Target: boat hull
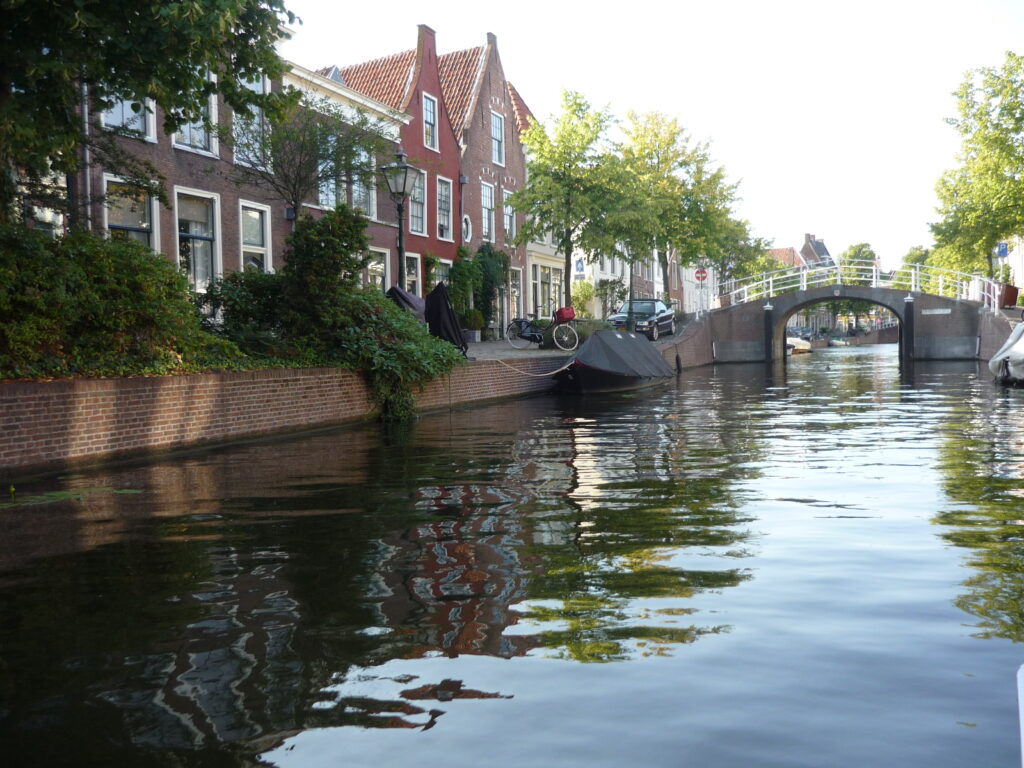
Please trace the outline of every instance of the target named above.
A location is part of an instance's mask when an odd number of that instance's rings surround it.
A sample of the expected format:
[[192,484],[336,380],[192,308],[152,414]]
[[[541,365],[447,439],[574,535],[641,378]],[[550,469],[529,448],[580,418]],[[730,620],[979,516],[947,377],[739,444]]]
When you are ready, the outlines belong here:
[[673,377],[675,372],[663,359],[657,347],[645,338],[627,332],[612,330],[599,330],[592,334],[580,348],[570,363],[555,375],[557,386],[564,391],[580,393],[585,392],[605,392],[631,390],[647,387]]

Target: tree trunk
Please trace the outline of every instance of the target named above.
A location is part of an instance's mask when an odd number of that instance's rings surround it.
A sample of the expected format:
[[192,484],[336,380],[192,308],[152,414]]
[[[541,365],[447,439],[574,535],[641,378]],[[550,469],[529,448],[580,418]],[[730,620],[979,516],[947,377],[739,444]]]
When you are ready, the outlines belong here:
[[669,262],[669,256],[668,251],[658,249],[658,258],[662,269],[664,284],[664,299],[667,306],[671,298],[670,291]]
[[570,234],[570,229],[565,229],[563,235],[563,245],[565,253],[565,271],[563,277],[564,306],[571,306],[572,302],[572,278],[573,274],[572,269],[572,265],[573,246]]

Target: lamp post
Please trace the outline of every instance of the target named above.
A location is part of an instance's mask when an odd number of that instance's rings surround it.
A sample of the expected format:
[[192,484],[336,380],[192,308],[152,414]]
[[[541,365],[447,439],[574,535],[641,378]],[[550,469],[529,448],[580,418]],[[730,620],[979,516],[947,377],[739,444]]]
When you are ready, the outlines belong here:
[[397,208],[398,230],[397,244],[398,258],[398,279],[397,283],[404,291],[405,287],[404,219],[405,198],[411,195],[415,182],[417,173],[414,167],[406,162],[407,155],[400,148],[395,156],[397,162],[387,165],[382,165],[380,169],[388,185],[389,193]]

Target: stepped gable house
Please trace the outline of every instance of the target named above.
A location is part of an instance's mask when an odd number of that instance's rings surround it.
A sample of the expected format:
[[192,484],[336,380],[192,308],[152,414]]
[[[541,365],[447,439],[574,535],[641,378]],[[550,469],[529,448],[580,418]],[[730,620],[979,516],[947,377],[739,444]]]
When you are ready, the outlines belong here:
[[486,242],[510,256],[510,277],[508,289],[499,297],[498,328],[504,328],[510,318],[525,316],[526,281],[531,279],[525,246],[514,244],[514,237],[522,223],[522,215],[515,212],[506,200],[513,193],[522,189],[526,181],[526,165],[521,136],[532,116],[525,103],[505,77],[494,33],[487,33],[485,45],[441,55],[439,63],[442,90],[460,151],[462,206],[460,219],[462,242],[470,253],[474,253]]
[[[406,203],[405,239],[406,279],[405,289],[419,296],[425,295],[426,258],[438,259],[438,278],[442,279],[455,258],[459,240],[456,229],[461,203],[459,184],[459,148],[443,95],[434,30],[425,25],[419,25],[417,48],[367,62],[343,67],[331,67],[320,71],[350,88],[409,116],[411,120],[399,129],[399,143],[407,154],[409,163],[420,170],[420,178],[412,195]],[[389,201],[379,215],[383,221],[395,221],[398,212]],[[396,255],[388,266],[388,275],[398,275]]]

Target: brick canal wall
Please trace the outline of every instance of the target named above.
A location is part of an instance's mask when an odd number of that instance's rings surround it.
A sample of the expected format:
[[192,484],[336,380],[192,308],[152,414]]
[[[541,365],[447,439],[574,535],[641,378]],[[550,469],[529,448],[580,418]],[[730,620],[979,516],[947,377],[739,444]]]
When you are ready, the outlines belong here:
[[[40,382],[0,382],[0,473],[22,473],[129,454],[173,449],[364,420],[375,416],[364,381],[355,373],[328,368],[318,368],[160,377]],[[564,364],[564,358],[528,358],[474,361],[429,384],[416,398],[421,411],[440,410],[492,399],[534,394],[552,387],[552,378],[543,375]]]

